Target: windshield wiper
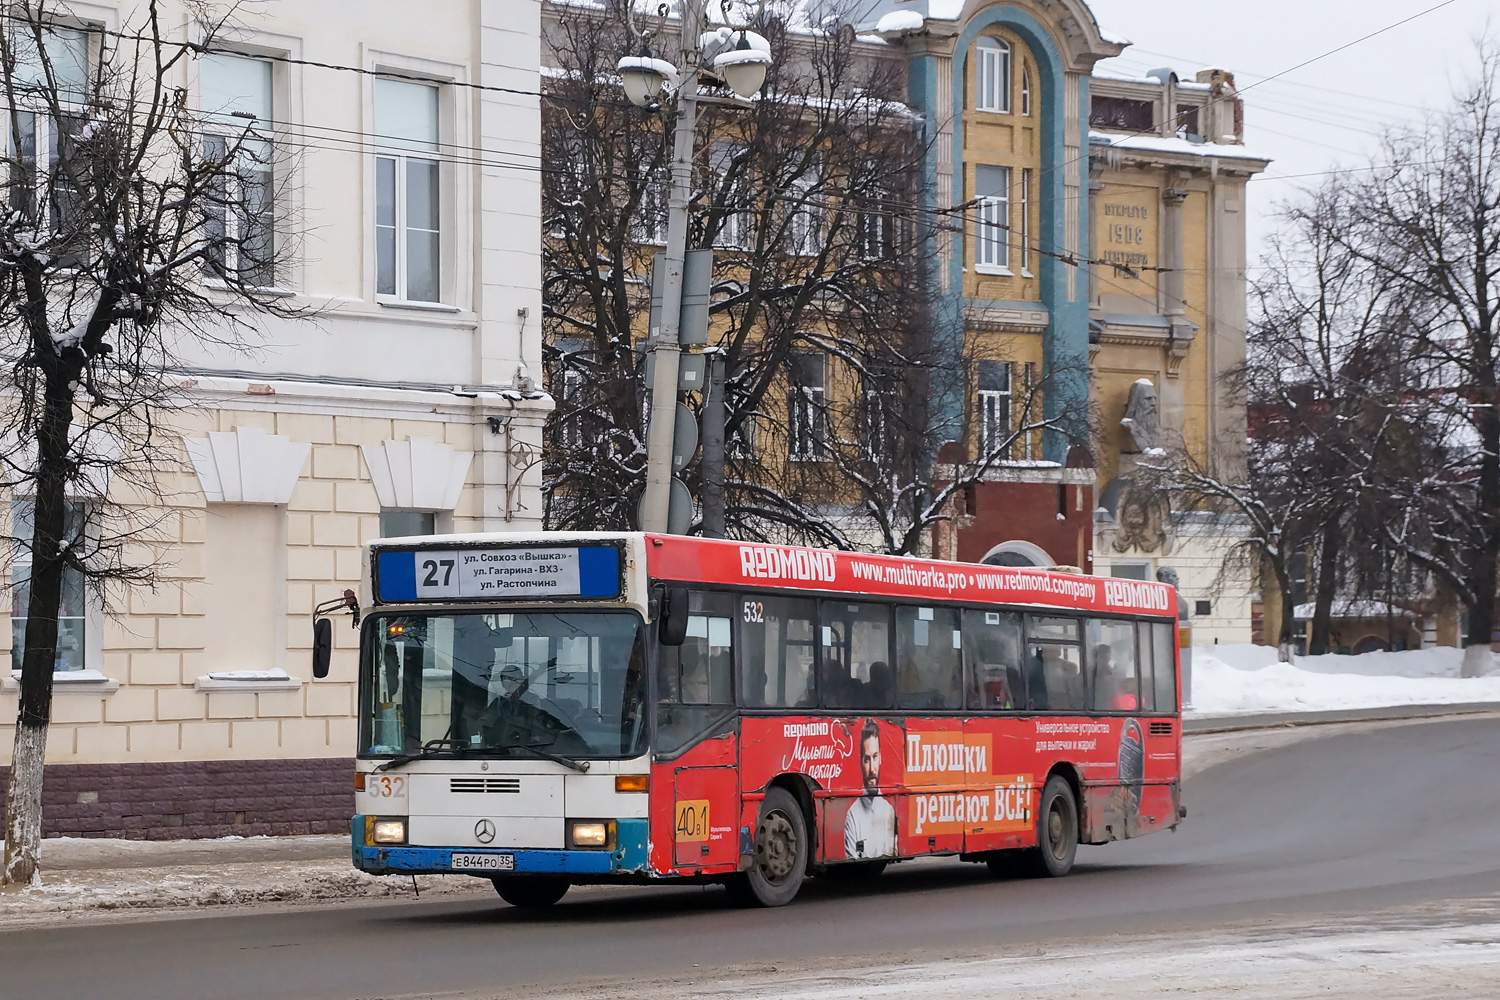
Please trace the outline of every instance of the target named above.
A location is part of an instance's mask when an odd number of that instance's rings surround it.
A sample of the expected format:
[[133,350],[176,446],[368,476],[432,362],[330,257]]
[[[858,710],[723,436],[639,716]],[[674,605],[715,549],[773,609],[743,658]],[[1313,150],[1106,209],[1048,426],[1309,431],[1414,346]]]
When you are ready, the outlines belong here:
[[563,765],[580,772],[587,772],[590,768],[590,762],[577,760],[528,744],[515,744],[503,746],[466,744],[455,740],[433,740],[416,749],[377,765],[373,770],[377,772],[387,771],[417,760],[443,754],[458,756],[471,753],[520,750]]
[[587,772],[591,765],[589,761],[570,758],[529,744],[513,744],[506,747],[495,747],[486,749],[511,750],[520,750],[534,754],[540,757],[563,765],[580,772]]
[[468,745],[452,740],[441,739],[430,741],[415,749],[378,765],[372,770],[379,772],[390,770],[414,761],[442,753],[457,755],[468,749]]

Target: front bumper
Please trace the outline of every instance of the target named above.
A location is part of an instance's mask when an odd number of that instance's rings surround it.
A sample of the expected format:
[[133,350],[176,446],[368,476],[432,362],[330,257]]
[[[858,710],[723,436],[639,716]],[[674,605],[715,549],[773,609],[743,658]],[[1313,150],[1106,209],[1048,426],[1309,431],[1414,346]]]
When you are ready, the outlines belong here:
[[352,861],[355,867],[371,874],[464,874],[487,877],[495,872],[451,868],[452,854],[508,854],[514,857],[514,873],[569,875],[582,877],[637,876],[647,874],[647,821],[643,819],[619,819],[616,828],[616,847],[612,850],[576,850],[409,846],[369,846],[364,843],[364,815],[355,815],[351,823]]

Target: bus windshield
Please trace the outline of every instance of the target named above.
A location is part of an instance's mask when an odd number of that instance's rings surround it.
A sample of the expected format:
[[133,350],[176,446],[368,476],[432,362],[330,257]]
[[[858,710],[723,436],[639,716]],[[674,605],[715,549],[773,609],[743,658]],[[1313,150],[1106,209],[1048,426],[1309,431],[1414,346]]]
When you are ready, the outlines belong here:
[[643,752],[647,715],[642,624],[635,612],[506,612],[376,615],[368,622],[361,678],[360,745],[365,755],[404,755],[435,740],[454,751],[519,756],[528,748],[573,757],[631,757]]

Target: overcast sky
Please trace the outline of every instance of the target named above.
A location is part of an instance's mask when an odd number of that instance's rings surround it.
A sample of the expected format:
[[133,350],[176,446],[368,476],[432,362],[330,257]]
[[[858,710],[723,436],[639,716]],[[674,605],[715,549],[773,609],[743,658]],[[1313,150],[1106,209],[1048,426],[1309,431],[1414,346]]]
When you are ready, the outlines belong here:
[[1475,68],[1473,39],[1484,33],[1500,42],[1500,0],[1455,0],[1407,23],[1257,87],[1254,83],[1442,2],[1438,0],[1257,0],[1253,3],[1207,3],[1202,0],[1088,0],[1102,28],[1134,42],[1120,58],[1099,63],[1100,68],[1129,74],[1167,65],[1189,80],[1200,67],[1217,66],[1234,72],[1245,103],[1245,145],[1275,161],[1250,187],[1250,261],[1256,262],[1264,236],[1274,224],[1275,203],[1297,196],[1298,185],[1316,185],[1323,178],[1290,176],[1364,165],[1378,144],[1375,135],[1389,123],[1417,120],[1424,109],[1444,106],[1453,87]]

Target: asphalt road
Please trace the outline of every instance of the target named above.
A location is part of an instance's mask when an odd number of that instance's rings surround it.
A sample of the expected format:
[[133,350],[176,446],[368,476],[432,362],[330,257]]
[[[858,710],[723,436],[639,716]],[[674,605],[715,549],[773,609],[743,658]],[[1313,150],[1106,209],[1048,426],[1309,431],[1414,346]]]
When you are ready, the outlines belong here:
[[733,910],[717,888],[578,890],[540,918],[493,901],[417,902],[69,927],[0,934],[0,996],[41,1000],[54,997],[123,1000],[169,997],[322,1000],[471,990],[525,996],[527,986],[687,974],[727,966],[796,964],[828,959],[874,961],[917,959],[1112,933],[1210,929],[1234,921],[1324,914],[1371,915],[1383,909],[1500,893],[1500,722],[1463,718],[1330,736],[1229,761],[1189,778],[1185,799],[1190,814],[1181,831],[1082,851],[1076,873],[1061,881],[993,880],[983,867],[946,859],[899,865],[871,884],[812,882],[789,908],[766,911]]

